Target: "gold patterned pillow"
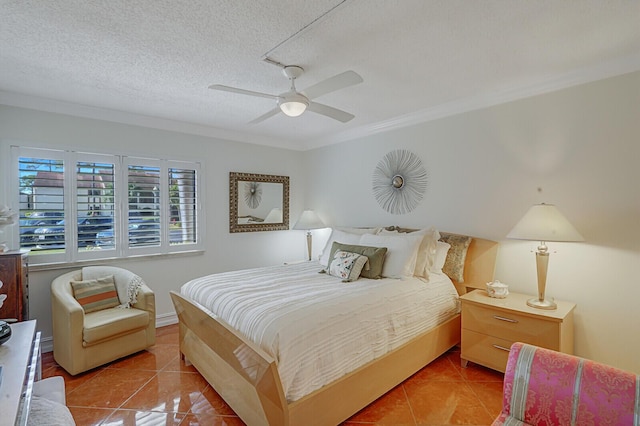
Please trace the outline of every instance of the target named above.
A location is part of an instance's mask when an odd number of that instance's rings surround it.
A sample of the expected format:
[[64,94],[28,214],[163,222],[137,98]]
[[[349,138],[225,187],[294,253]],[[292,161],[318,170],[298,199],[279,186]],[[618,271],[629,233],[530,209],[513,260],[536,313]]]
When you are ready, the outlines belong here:
[[442,270],[445,274],[458,283],[464,283],[464,268],[467,251],[471,241],[471,237],[461,235],[445,233],[441,233],[440,241],[447,243],[451,246],[447,255],[445,263]]

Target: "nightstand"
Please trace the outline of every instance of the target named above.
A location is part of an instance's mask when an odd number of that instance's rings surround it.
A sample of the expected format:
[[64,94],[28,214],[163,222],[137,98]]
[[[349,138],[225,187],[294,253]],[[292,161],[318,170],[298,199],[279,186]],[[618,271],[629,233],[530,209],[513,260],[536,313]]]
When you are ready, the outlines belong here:
[[557,310],[545,310],[529,307],[526,302],[532,296],[518,293],[511,293],[504,299],[492,298],[483,290],[475,290],[460,297],[462,304],[462,319],[461,358],[463,368],[470,361],[503,372],[505,371],[510,345],[518,341],[570,354],[573,354],[573,311],[576,304],[556,300]]

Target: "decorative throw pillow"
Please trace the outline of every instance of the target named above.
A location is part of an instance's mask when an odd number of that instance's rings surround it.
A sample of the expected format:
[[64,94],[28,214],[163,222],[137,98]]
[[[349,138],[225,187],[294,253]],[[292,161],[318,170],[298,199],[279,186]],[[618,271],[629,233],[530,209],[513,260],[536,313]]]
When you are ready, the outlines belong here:
[[467,252],[472,237],[454,234],[442,233],[440,240],[451,245],[445,263],[442,269],[451,279],[459,283],[464,283],[464,268]]
[[364,268],[361,272],[361,276],[365,278],[376,279],[382,278],[382,272],[387,251],[387,247],[376,247],[347,244],[343,244],[338,242],[334,242],[329,253],[332,259],[335,253],[335,252],[340,250],[360,254],[366,256],[368,260]]
[[115,307],[120,304],[117,292],[112,275],[106,277],[95,279],[79,281],[70,281],[74,296],[83,308],[86,313],[94,312],[100,310]]
[[355,253],[338,250],[335,254],[329,266],[328,271],[330,275],[342,278],[342,282],[351,282],[357,280],[365,264],[368,260],[366,256]]

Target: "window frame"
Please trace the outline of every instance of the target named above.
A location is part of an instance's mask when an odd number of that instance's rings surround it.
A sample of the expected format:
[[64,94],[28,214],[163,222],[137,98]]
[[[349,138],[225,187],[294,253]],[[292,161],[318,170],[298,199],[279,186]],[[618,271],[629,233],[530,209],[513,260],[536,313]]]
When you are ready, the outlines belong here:
[[[78,162],[114,164],[113,185],[113,214],[114,248],[102,248],[79,250],[77,226],[65,226],[65,247],[63,252],[56,253],[32,252],[30,263],[35,265],[60,264],[72,264],[90,261],[116,259],[144,256],[170,255],[203,250],[205,233],[203,207],[203,168],[201,163],[196,161],[150,158],[107,153],[92,153],[61,149],[36,148],[11,145],[11,167],[13,179],[8,185],[16,210],[20,211],[21,204],[20,189],[20,158],[49,159],[63,162],[63,189],[64,217],[67,223],[76,224],[78,219]],[[129,204],[128,173],[129,165],[159,167],[160,171],[159,177],[160,183],[159,198],[160,244],[151,246],[129,247]],[[195,171],[195,242],[170,243],[170,204],[169,171],[172,167]],[[13,233],[13,245],[21,248],[19,226],[18,231]]]

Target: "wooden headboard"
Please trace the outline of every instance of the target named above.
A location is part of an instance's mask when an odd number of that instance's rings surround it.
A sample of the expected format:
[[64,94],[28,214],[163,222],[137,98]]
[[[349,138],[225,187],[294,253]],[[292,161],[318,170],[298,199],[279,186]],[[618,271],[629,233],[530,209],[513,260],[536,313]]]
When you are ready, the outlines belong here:
[[486,289],[486,283],[493,281],[494,277],[495,267],[499,242],[473,237],[467,251],[463,276],[465,281],[461,283],[453,281],[460,295],[465,294],[470,289]]
[[[464,270],[463,274],[464,282],[460,283],[452,279],[460,296],[466,293],[471,289],[486,289],[486,283],[493,281],[494,277],[496,259],[499,243],[494,241],[471,236],[471,240],[466,254]],[[405,232],[405,233],[417,231],[417,229],[404,228],[395,226],[391,226],[384,229],[391,231]],[[461,235],[459,234],[450,234],[453,235]]]

